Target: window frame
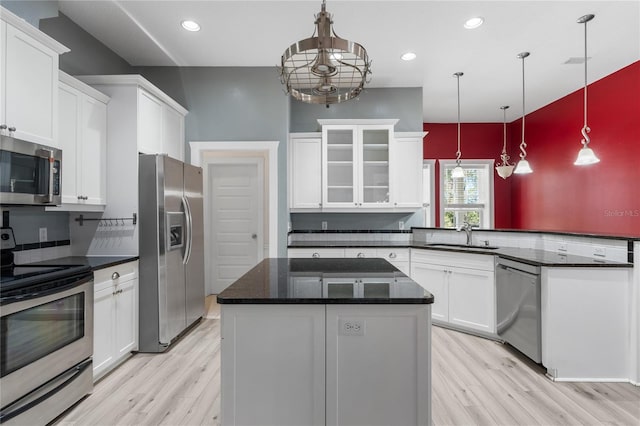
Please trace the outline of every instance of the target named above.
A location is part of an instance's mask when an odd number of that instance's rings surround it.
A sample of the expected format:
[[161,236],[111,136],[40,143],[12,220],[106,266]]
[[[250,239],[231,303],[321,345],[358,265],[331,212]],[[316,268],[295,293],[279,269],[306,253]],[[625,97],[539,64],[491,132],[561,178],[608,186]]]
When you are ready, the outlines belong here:
[[460,164],[463,169],[486,169],[487,183],[487,195],[488,199],[486,204],[446,204],[444,193],[446,170],[455,166],[457,160],[438,160],[439,166],[439,210],[438,208],[439,228],[445,228],[444,224],[445,208],[474,209],[480,209],[484,212],[481,215],[481,229],[494,229],[495,225],[494,194],[494,177],[493,173],[495,161],[492,159],[476,159],[460,160]]

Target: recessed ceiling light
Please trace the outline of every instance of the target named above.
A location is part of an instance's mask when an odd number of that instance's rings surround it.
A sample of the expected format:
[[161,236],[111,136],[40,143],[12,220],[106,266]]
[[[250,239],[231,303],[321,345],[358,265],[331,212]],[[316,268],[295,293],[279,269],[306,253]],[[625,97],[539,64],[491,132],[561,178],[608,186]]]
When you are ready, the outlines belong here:
[[414,60],[417,56],[414,52],[406,52],[408,53],[404,53],[401,57],[402,60],[406,61],[410,61]]
[[473,17],[469,19],[465,22],[464,27],[467,29],[473,29],[477,28],[483,24],[484,20],[483,18],[478,16],[479,17]]
[[200,25],[194,21],[190,20],[183,20],[181,23],[182,27],[186,30],[190,31],[195,32],[200,30]]

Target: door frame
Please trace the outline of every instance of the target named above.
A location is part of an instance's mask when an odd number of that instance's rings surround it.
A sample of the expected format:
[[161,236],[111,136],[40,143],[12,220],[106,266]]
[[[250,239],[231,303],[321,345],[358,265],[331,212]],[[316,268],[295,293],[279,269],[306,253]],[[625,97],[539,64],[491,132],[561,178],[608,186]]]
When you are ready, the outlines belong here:
[[[247,154],[252,152],[265,157],[264,172],[265,185],[268,189],[268,193],[264,200],[268,214],[266,230],[268,234],[264,236],[264,241],[268,241],[268,257],[278,257],[278,151],[279,141],[189,141],[191,156],[191,164],[206,169],[209,163],[221,163],[225,158],[232,162],[234,158],[247,158]],[[210,257],[209,243],[205,243],[205,259]],[[205,215],[205,233],[210,227],[208,214]],[[206,281],[207,292],[211,287],[210,282]],[[218,154],[218,156],[208,156],[208,154]],[[225,153],[224,157],[219,155]],[[209,185],[205,180],[204,184]]]

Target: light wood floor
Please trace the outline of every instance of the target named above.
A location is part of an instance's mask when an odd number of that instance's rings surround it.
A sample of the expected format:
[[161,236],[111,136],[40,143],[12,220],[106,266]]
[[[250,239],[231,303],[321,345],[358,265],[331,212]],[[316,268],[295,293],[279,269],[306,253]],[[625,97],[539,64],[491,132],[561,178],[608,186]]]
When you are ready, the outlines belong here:
[[[640,387],[618,383],[554,383],[546,378],[540,368],[525,361],[499,343],[433,326],[432,362],[433,414],[433,425],[623,425],[640,426]],[[165,354],[137,354],[95,385],[94,392],[58,420],[58,425],[216,425],[220,406],[219,307],[211,295],[207,300],[207,316],[201,323]]]

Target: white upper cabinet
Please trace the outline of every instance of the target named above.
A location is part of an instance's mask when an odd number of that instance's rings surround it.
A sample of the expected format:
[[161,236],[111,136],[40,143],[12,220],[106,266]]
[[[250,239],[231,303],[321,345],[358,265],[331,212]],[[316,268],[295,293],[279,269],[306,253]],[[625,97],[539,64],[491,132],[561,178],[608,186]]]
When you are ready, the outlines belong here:
[[184,161],[185,141],[184,114],[165,104],[162,105],[162,124],[161,141],[163,153],[164,151],[171,157],[179,160]]
[[391,190],[393,206],[396,208],[410,208],[416,209],[423,207],[423,142],[424,132],[412,133],[395,133],[390,170],[391,174]]
[[321,160],[322,156],[321,135],[318,133],[309,133],[305,134],[297,133],[290,135],[289,146],[289,205],[291,210],[302,209],[313,209],[320,210],[322,206],[322,167]]
[[4,134],[48,146],[59,147],[58,138],[58,76],[59,54],[70,51],[66,47],[40,31],[4,8],[0,8],[0,131]]
[[59,91],[58,99],[59,103],[59,142],[63,152],[62,195],[62,204],[61,209],[74,210],[81,210],[81,207],[100,206],[97,210],[102,210],[106,202],[106,154],[107,132],[107,109],[108,97],[67,74],[60,72]]
[[158,99],[141,88],[138,92],[138,151],[147,154],[163,153],[161,136],[162,132],[162,102]]
[[368,124],[364,125],[336,124],[324,124],[322,128],[322,175],[323,205],[324,209],[337,208],[387,208],[392,206],[390,199],[390,154],[393,138],[393,124]]

